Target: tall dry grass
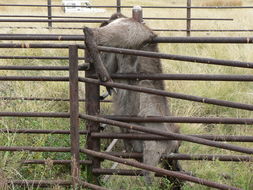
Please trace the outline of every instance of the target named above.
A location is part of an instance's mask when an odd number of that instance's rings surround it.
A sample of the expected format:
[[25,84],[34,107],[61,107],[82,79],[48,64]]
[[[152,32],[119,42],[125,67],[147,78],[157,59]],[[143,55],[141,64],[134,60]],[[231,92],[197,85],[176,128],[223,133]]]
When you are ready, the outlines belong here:
[[205,1],[200,4],[203,6],[242,6],[243,2],[240,0],[207,0],[209,1]]

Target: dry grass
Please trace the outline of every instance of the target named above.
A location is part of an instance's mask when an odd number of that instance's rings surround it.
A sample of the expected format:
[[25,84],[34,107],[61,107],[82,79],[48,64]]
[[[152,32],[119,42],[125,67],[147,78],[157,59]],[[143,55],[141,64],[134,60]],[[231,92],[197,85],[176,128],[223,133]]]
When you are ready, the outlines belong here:
[[209,0],[211,1],[206,1],[201,3],[202,6],[242,6],[243,2],[240,0]]

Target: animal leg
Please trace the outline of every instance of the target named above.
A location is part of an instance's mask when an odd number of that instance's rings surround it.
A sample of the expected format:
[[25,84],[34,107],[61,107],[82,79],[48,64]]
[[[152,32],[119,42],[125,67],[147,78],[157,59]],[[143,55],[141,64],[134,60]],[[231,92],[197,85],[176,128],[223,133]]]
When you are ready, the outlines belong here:
[[[155,141],[144,141],[143,146],[144,150],[143,151],[143,163],[149,165],[153,166],[157,166],[159,162],[161,157],[161,153],[155,148],[158,148]],[[147,171],[143,171],[145,183],[148,185],[151,185],[154,180],[153,181],[154,176],[155,175],[150,173],[152,172]]]

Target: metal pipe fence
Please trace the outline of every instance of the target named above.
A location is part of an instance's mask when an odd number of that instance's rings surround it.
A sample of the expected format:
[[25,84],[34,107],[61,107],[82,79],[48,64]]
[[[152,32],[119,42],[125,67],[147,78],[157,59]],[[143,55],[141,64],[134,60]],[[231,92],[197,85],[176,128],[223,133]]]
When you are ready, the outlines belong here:
[[[71,154],[71,160],[51,160],[53,164],[71,165],[71,181],[59,180],[11,180],[6,183],[10,185],[50,187],[54,185],[71,186],[73,187],[78,186],[88,187],[92,189],[106,189],[94,184],[99,184],[98,176],[107,174],[111,175],[115,174],[120,175],[143,175],[143,170],[127,170],[102,168],[100,163],[104,160],[110,160],[142,169],[155,172],[157,176],[170,176],[219,189],[240,189],[234,187],[191,176],[184,173],[176,172],[150,166],[134,161],[128,160],[123,158],[133,158],[138,160],[142,158],[142,153],[101,152],[101,139],[115,139],[164,140],[180,140],[224,149],[249,154],[247,155],[222,155],[200,154],[196,155],[186,154],[176,154],[164,156],[164,159],[173,160],[211,161],[216,160],[222,161],[245,162],[252,162],[253,149],[222,142],[253,142],[253,136],[211,135],[179,134],[162,132],[154,129],[148,129],[138,124],[129,124],[129,122],[139,123],[143,122],[194,123],[219,124],[230,124],[253,125],[253,118],[225,118],[217,117],[213,118],[189,117],[155,117],[119,116],[101,115],[100,111],[99,88],[100,85],[119,88],[170,97],[233,108],[248,110],[253,110],[252,105],[237,102],[227,101],[175,93],[161,91],[154,89],[144,88],[112,82],[101,82],[97,79],[96,70],[93,64],[89,64],[78,65],[78,60],[90,60],[90,56],[88,52],[85,53],[85,58],[78,58],[78,49],[83,50],[87,49],[84,45],[60,44],[5,44],[1,43],[0,48],[61,48],[69,50],[69,56],[65,57],[17,56],[1,56],[0,59],[55,59],[64,60],[69,59],[69,66],[0,66],[0,70],[33,70],[37,71],[44,70],[52,70],[69,71],[69,77],[36,76],[0,76],[0,81],[38,81],[42,82],[47,81],[69,83],[70,88],[69,93],[70,98],[64,99],[17,97],[0,97],[0,101],[27,100],[69,101],[70,105],[70,112],[0,112],[0,117],[21,117],[62,118],[70,120],[70,130],[15,129],[0,129],[0,133],[19,134],[33,134],[70,135],[70,147],[44,147],[14,146],[6,147],[0,146],[0,151],[57,152],[63,152]],[[126,73],[111,75],[116,79],[143,80],[147,79],[154,80],[191,80],[252,82],[253,80],[252,75],[199,75],[177,74],[146,74],[138,75]],[[253,68],[253,63],[249,62],[232,61],[163,54],[159,53],[138,51],[118,48],[102,47],[98,47],[98,50],[106,52],[178,60],[228,66],[241,67],[248,69]],[[184,37],[175,38],[171,37],[158,37],[151,43],[243,43],[248,44],[253,43],[253,39],[241,37],[237,38],[233,37],[229,38],[206,38]],[[76,40],[81,41],[85,40],[84,36],[64,35],[0,35],[0,40],[30,40],[61,41],[65,40],[72,41]],[[100,127],[100,123],[104,123],[123,128],[133,129],[137,133],[130,134],[102,133]],[[85,83],[86,93],[85,101],[86,113],[79,113],[78,83]],[[47,160],[23,160],[21,164],[47,164]],[[87,165],[87,182],[82,179],[83,177],[80,173],[81,165]],[[86,136],[86,148],[81,148],[79,143],[80,135]],[[86,130],[79,130],[80,120],[85,120],[86,124]],[[85,78],[78,76],[78,71],[85,71]],[[80,154],[84,154],[88,156],[87,160],[80,159]],[[118,9],[123,7],[116,6]]]
[[[125,134],[116,135],[118,134],[103,135],[103,133],[99,133],[99,129],[92,132],[91,133],[89,127],[88,130],[82,131],[77,130],[74,135],[88,135],[88,139],[94,143],[94,141],[97,143],[95,139],[108,138],[131,138],[151,140],[158,139],[173,139],[188,140],[200,143],[206,142],[215,146],[226,148],[240,152],[251,153],[251,149],[244,148],[226,144],[215,143],[215,141],[225,141],[248,142],[252,142],[253,140],[251,136],[216,136],[194,135],[183,135],[176,136],[173,134],[168,135],[153,131],[155,135],[138,134],[134,135]],[[196,122],[211,123],[252,124],[252,119],[226,118],[184,118],[180,117],[162,118],[137,118],[133,117],[129,118],[125,117],[109,116],[105,116],[106,118],[87,116],[89,115],[79,114],[78,118],[84,118],[92,121],[92,125],[103,122],[124,127],[129,125],[115,120],[125,121],[142,122],[182,122],[189,123]],[[233,161],[237,162],[242,161],[252,161],[252,157],[248,156],[224,155],[196,155],[194,156],[178,154],[166,157],[166,159],[199,160],[212,160],[217,159],[221,161]],[[5,112],[1,112],[0,117],[28,117],[71,118],[71,113],[35,113],[29,112],[25,113]],[[67,147],[0,147],[0,151],[30,151],[69,152],[74,149]],[[88,160],[78,160],[79,164],[86,164],[90,165],[90,173],[95,176],[103,174],[109,174],[132,175],[136,171],[127,171],[99,170],[101,160],[97,158],[97,164],[96,166]],[[12,80],[14,81],[18,80],[29,81],[59,81],[70,82],[70,77],[33,77],[25,76],[27,77],[17,76],[2,76],[0,80]],[[10,129],[5,129],[0,132],[15,133],[40,134],[71,134],[71,131],[61,130],[52,130]],[[131,153],[131,156],[118,153],[117,154],[109,153],[117,156],[140,159],[142,154]],[[85,79],[80,77],[76,78],[78,75],[71,74],[75,76],[76,80],[88,82],[92,81],[91,84],[97,86],[99,82],[93,79]],[[70,160],[55,160],[54,164],[67,164],[72,163],[72,168],[77,166]],[[23,161],[23,164],[45,164],[46,162],[42,160],[32,160],[28,161]],[[100,151],[99,144],[90,144],[91,149],[96,149]],[[47,44],[45,45],[39,45],[34,47],[39,47],[54,48],[54,45]],[[130,76],[126,74],[120,77],[130,78],[132,80],[136,79],[137,76]],[[147,78],[156,79],[156,76],[139,76],[142,79]],[[245,81],[243,76],[239,76],[239,78],[234,77],[233,80]],[[86,47],[76,45],[71,47],[77,51],[77,47],[84,49]],[[200,76],[192,76],[192,80],[198,80]],[[77,61],[78,58],[76,54],[70,56]],[[157,78],[160,80],[167,79],[164,75]],[[251,76],[247,76],[246,81],[252,81]],[[94,72],[90,72],[90,77],[95,78]],[[125,85],[113,83],[113,85],[117,85],[121,88]],[[92,93],[92,98],[97,102],[99,98],[94,98],[94,94]],[[75,69],[75,74],[79,67],[76,64]],[[143,130],[143,128],[136,125],[137,129]],[[1,68],[4,69],[14,69],[11,67]],[[177,77],[187,77],[185,75],[175,77],[176,81]],[[16,67],[15,69],[22,69],[22,65],[21,67]],[[72,93],[77,93],[73,88]],[[66,44],[60,47],[66,48]],[[90,181],[94,182],[94,178],[90,179]],[[68,67],[64,67],[64,69],[71,69]],[[97,115],[97,111],[92,114]],[[74,179],[78,176],[77,172]],[[29,69],[38,69],[34,67]],[[220,76],[222,77],[226,79],[226,76]],[[115,119],[114,120],[106,119],[107,118]],[[120,76],[112,76],[116,78]],[[78,181],[70,183],[78,183]],[[210,80],[215,79],[215,78],[210,78]],[[43,68],[46,70],[49,68]],[[88,109],[94,109],[93,107]],[[77,119],[72,121],[77,121]]]
[[[13,8],[18,7],[25,7],[30,9],[35,8],[43,8],[47,9],[47,16],[41,15],[0,15],[0,18],[7,17],[15,17],[15,19],[0,19],[0,23],[3,22],[35,22],[39,23],[44,22],[48,23],[48,27],[32,27],[10,26],[8,27],[10,28],[25,29],[53,29],[80,30],[83,28],[73,27],[54,27],[52,23],[70,23],[68,22],[77,23],[100,23],[106,20],[96,20],[99,19],[108,19],[108,15],[107,17],[80,17],[53,15],[54,9],[57,8],[65,8],[69,7],[74,8],[84,8],[91,9],[98,8],[115,9],[115,12],[121,13],[123,9],[129,9],[134,6],[126,6],[122,4],[121,0],[116,0],[115,5],[109,5],[105,6],[97,5],[86,5],[82,6],[73,4],[74,5],[66,5],[52,4],[52,0],[47,0],[47,5],[37,4],[24,4],[4,3],[0,4],[0,7],[9,7]],[[142,6],[143,9],[151,9],[155,10],[162,9],[179,9],[177,10],[186,9],[186,18],[168,18],[160,17],[162,18],[146,17],[143,19],[148,20],[186,20],[186,25],[185,29],[161,29],[153,28],[154,31],[181,32],[186,32],[186,36],[190,36],[192,32],[252,32],[252,30],[234,29],[215,30],[213,29],[208,30],[198,29],[192,29],[192,21],[233,21],[233,18],[192,18],[192,11],[195,11],[203,9],[217,10],[222,9],[229,9],[233,10],[238,9],[252,9],[252,6],[192,6],[192,1],[186,0],[185,6]],[[19,19],[21,18],[46,18],[44,19]],[[72,20],[78,18],[83,20]],[[1,28],[8,28],[6,26]],[[61,19],[55,19],[59,17]]]

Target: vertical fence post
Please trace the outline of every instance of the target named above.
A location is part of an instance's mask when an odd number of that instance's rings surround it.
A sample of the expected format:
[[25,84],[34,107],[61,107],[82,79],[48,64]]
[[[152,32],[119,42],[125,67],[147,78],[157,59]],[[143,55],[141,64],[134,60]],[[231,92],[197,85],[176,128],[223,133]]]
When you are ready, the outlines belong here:
[[186,30],[187,33],[187,36],[190,36],[191,34],[191,0],[187,0],[187,19],[186,28],[187,32]]
[[72,181],[73,185],[73,189],[77,188],[80,176],[80,157],[79,152],[80,148],[79,141],[79,117],[78,86],[78,47],[75,45],[70,45],[69,48],[69,78],[70,106],[70,124],[71,144],[71,153],[72,157],[71,168]]
[[121,0],[117,0],[117,13],[121,13]]
[[52,8],[51,4],[52,6],[51,0],[49,0],[47,1],[48,9],[48,27],[50,27],[51,29],[52,25],[52,21],[50,21],[52,18]]
[[141,7],[139,6],[134,6],[132,10],[132,18],[141,23],[142,21],[143,23],[143,12]]
[[[87,83],[85,85],[85,97],[86,101],[85,105],[86,109],[86,114],[91,115],[96,115],[100,113],[99,91],[100,89],[99,85]],[[86,141],[86,145],[87,149],[90,149],[96,151],[100,151],[100,139],[92,138],[91,135],[92,132],[100,132],[100,124],[97,122],[91,121],[87,121],[87,127],[88,133]],[[93,168],[100,168],[100,161],[98,158],[94,157],[89,157],[92,161],[92,165],[87,166],[87,181],[94,184],[99,184],[98,178],[99,178],[98,174],[93,174],[92,171]],[[89,70],[85,72],[85,77],[90,77],[90,75],[94,75],[95,73],[95,69],[93,64],[90,64],[90,68]],[[87,50],[85,52],[85,59],[86,61],[90,61],[91,59]]]

